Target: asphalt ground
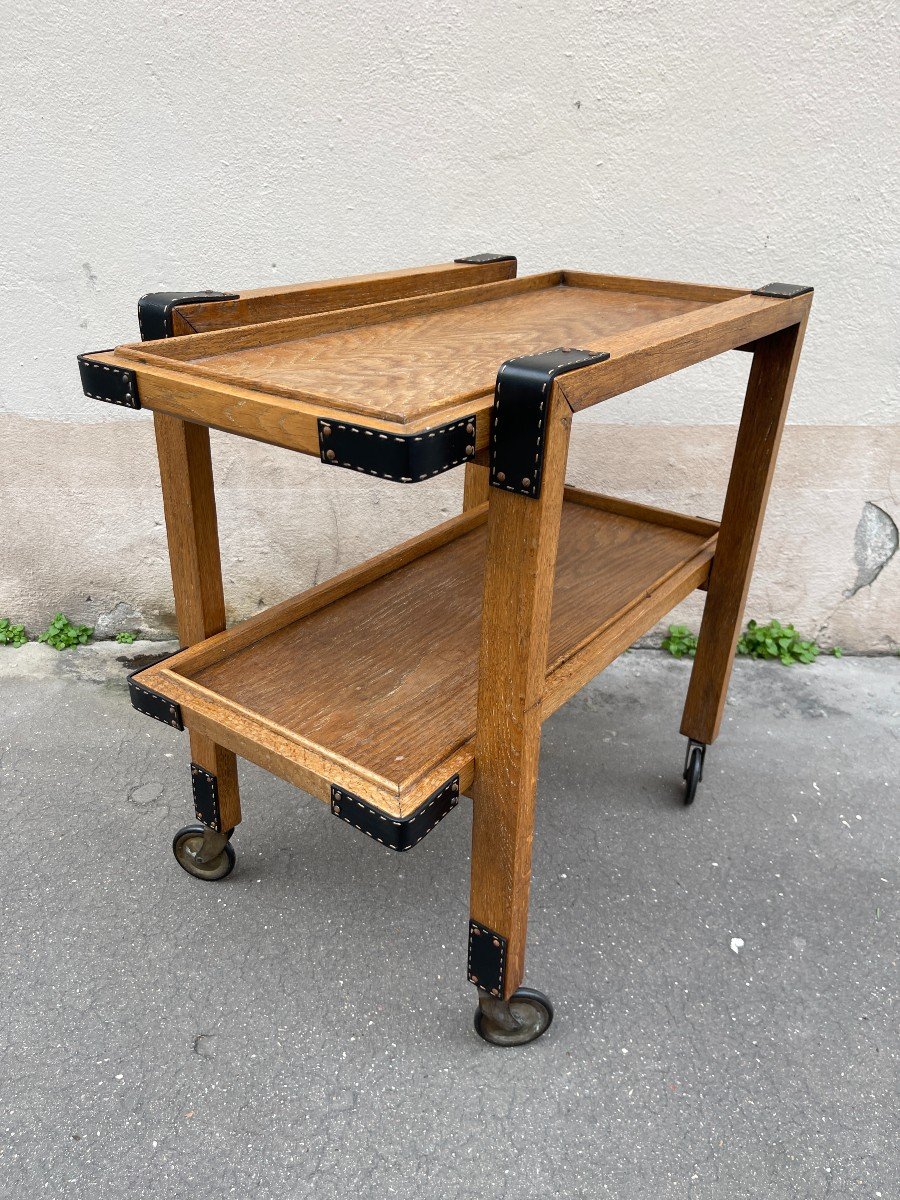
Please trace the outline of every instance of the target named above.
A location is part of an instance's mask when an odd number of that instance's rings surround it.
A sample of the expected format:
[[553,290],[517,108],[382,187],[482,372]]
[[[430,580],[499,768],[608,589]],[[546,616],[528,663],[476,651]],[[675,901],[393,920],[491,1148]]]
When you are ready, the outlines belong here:
[[900,822],[900,661],[888,659],[832,659],[807,667],[738,662],[722,736],[710,751],[696,804],[679,802],[684,740],[677,733],[689,668],[657,652],[629,652],[544,726],[526,982],[550,994],[557,1016],[547,1036],[523,1049],[497,1050],[472,1032],[475,990],[465,982],[469,817],[466,800],[413,852],[399,857],[345,826],[320,803],[254,767],[241,764],[245,820],[233,837],[239,864],[227,881],[202,884],[182,872],[169,851],[173,831],[191,819],[186,738],[130,710],[116,648],[96,647],[62,654],[36,646],[0,651],[0,785],[5,822],[0,845],[0,1197],[45,1197],[439,1198],[783,1198],[896,1197],[900,1168],[897,1111],[897,845]]

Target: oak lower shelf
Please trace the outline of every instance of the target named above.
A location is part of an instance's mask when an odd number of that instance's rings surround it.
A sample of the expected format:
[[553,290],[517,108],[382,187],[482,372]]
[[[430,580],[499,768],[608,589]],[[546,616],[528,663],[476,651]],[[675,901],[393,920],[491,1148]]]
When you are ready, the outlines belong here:
[[[465,793],[475,777],[474,738],[487,505],[482,505],[372,560],[139,673],[135,681],[180,705],[184,724],[328,802],[332,785],[351,792],[390,817],[408,817],[454,775]],[[717,529],[716,523],[567,489],[561,524],[543,711],[545,718],[709,576]]]

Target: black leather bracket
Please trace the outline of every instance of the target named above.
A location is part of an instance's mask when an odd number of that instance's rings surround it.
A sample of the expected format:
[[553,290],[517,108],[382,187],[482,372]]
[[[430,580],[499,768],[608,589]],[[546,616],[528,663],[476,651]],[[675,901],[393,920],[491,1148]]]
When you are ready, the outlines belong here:
[[801,295],[813,292],[813,286],[796,285],[774,282],[755,290],[750,294],[786,299],[791,299]]
[[234,300],[239,298],[237,294],[207,290],[196,292],[165,292],[149,293],[141,297],[138,303],[138,318],[141,337],[142,341],[157,340],[173,336],[172,315],[175,308],[184,305],[220,300]]
[[319,418],[318,423],[320,458],[323,463],[354,470],[388,480],[404,483],[416,483],[440,474],[472,458],[475,453],[475,416],[460,419],[421,433],[400,435],[345,422]]
[[456,259],[453,261],[458,264],[469,264],[474,265],[510,261],[517,263],[516,256],[486,252],[470,256]]
[[141,409],[137,388],[137,378],[135,372],[129,369],[116,367],[104,363],[93,361],[89,354],[78,355],[79,371],[84,394],[91,398],[133,409]]
[[146,664],[127,676],[127,680],[132,706],[139,712],[178,730],[184,729],[180,706],[158,692],[136,681],[136,676],[152,665],[156,665],[172,655],[165,655],[152,664]]
[[565,348],[558,348],[509,360],[500,367],[496,382],[490,456],[490,485],[533,498],[540,496],[548,397],[552,381],[559,375],[607,360],[609,353]]
[[507,952],[507,938],[473,920],[469,921],[469,940],[467,965],[469,981],[490,994],[502,998],[505,979]]
[[331,811],[352,826],[383,845],[400,852],[408,850],[417,845],[459,802],[459,776],[455,775],[425,801],[414,813],[402,818],[391,817],[370,805],[359,797],[332,784],[331,791]]
[[196,763],[191,762],[191,776],[195,813],[197,820],[215,831],[220,832],[220,815],[217,780],[215,775],[207,771]]

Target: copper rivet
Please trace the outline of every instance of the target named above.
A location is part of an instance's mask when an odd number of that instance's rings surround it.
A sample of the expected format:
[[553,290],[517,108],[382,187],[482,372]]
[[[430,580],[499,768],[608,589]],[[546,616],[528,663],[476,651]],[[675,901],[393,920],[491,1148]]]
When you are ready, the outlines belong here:
[[468,444],[465,449],[466,455],[470,455],[474,454],[475,450],[474,446]]
[[453,794],[454,793],[458,793],[459,789],[459,787],[458,783],[454,783],[452,787]]
[[493,941],[493,945],[497,947],[500,947],[500,943],[498,939],[494,938]]
[[471,436],[475,434],[475,427],[472,423],[466,424],[466,433]]
[[530,478],[526,477],[522,479],[522,485],[525,487],[529,487],[531,483],[531,482]]
[[505,474],[502,472],[497,472],[496,477],[497,481],[501,483],[505,482]]
[[336,814],[340,814],[341,810],[339,805],[335,804],[334,807],[334,813]]
[[472,983],[477,983],[479,982],[478,977],[473,974],[474,975],[470,975],[470,979]]
[[330,449],[326,451],[326,458],[333,461],[336,457],[336,453]]
[[322,427],[322,437],[329,437],[332,431],[330,426],[326,425]]
[[479,936],[481,931],[478,927],[473,927],[471,931],[473,935],[478,936]]

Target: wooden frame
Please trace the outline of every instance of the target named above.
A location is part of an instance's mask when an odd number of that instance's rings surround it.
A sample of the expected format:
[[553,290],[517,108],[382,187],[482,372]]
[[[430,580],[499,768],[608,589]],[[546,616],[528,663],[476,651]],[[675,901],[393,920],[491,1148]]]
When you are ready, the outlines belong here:
[[[140,673],[137,680],[178,706],[190,735],[193,760],[218,777],[223,830],[241,820],[234,755],[242,755],[330,803],[337,787],[386,820],[414,818],[433,794],[454,784],[474,798],[471,917],[503,946],[504,970],[491,995],[511,998],[523,978],[537,769],[542,721],[696,587],[709,590],[682,726],[683,734],[705,745],[717,737],[740,622],[811,299],[810,294],[760,295],[746,290],[564,271],[516,279],[514,260],[476,265],[450,264],[286,289],[265,289],[174,311],[173,338],[89,356],[92,362],[132,373],[141,405],[154,411],[182,652]],[[471,428],[460,516],[226,631],[207,426],[322,457],[321,424],[357,420],[372,437],[420,435],[465,417]],[[585,408],[731,349],[750,349],[753,361],[721,524],[564,486],[572,416]],[[495,375],[504,357],[546,349],[556,341],[609,355],[554,379],[546,392],[542,488],[537,498],[489,485],[487,450],[492,434]],[[469,349],[469,331],[478,327],[491,349]]]
[[[380,652],[387,661],[401,661],[400,673],[409,669],[402,659],[406,634],[402,625],[389,635],[373,622],[364,591],[377,581],[383,593],[396,579],[399,599],[376,610],[380,622],[416,594],[413,586],[403,590],[402,572],[467,536],[479,536],[470,558],[482,555],[489,505],[481,504],[421,535],[298,596],[285,601],[140,673],[140,683],[178,702],[187,728],[201,732],[328,802],[332,784],[352,792],[390,816],[402,817],[414,812],[438,784],[458,772],[464,792],[474,779],[475,722],[465,725],[454,737],[446,734],[447,717],[439,714],[440,735],[398,773],[389,775],[362,750],[353,762],[342,747],[316,739],[308,721],[293,724],[277,718],[281,695],[246,700],[241,676],[258,671],[264,659],[272,670],[303,657],[308,675],[312,669],[306,655],[323,646],[323,630],[312,631],[302,645],[270,653],[267,644],[310,618],[353,601],[344,619],[349,625],[366,623],[365,640],[379,639]],[[620,550],[620,561],[632,556],[633,585],[621,586],[606,604],[595,593],[593,600],[606,615],[595,624],[586,619],[559,633],[545,666],[547,685],[540,717],[545,719],[674,604],[707,579],[715,547],[717,524],[574,489],[564,490],[568,506],[598,513],[597,525],[581,520],[576,533],[582,540],[566,580],[582,575],[584,592],[594,594],[604,571],[596,559],[608,551],[607,525],[619,541],[628,531],[627,555]],[[477,640],[467,641],[468,657],[458,641],[441,640],[439,629],[428,653],[438,660],[456,658],[456,674],[449,688],[464,706],[465,677],[476,678]],[[332,704],[342,712],[348,698],[330,664],[321,675],[329,680],[329,695],[321,700],[322,713]],[[425,675],[417,696],[406,679],[407,702],[415,715],[434,693],[434,681]],[[481,608],[481,590],[476,581],[466,598],[471,608]],[[232,662],[226,687],[221,690],[210,676],[225,674],[220,665]],[[579,602],[575,593],[560,604],[559,621]],[[376,705],[377,686],[361,700],[367,711]],[[477,614],[469,613],[470,638],[477,638]],[[319,678],[310,675],[308,685],[314,699]],[[384,688],[392,694],[395,679],[388,671]],[[457,586],[451,565],[445,571],[450,586]],[[298,688],[286,667],[286,689]],[[439,587],[437,571],[428,581],[431,588]],[[585,529],[596,539],[592,548]]]
[[[157,412],[155,419],[156,440],[179,636],[182,646],[195,645],[225,628],[225,610],[208,430]],[[236,756],[198,729],[190,731],[191,761],[217,777],[221,829],[233,829],[241,820]]]
[[485,263],[454,262],[320,282],[238,291],[235,299],[210,301],[175,309],[173,315],[173,334],[180,335],[225,329],[315,313],[333,311],[419,295],[437,293],[512,278],[516,273],[516,258],[508,257]]
[[[475,450],[488,444],[496,371],[503,358],[471,372],[471,385],[463,391],[446,390],[402,413],[390,404],[343,400],[326,389],[258,383],[250,386],[235,373],[211,368],[207,360],[291,344],[317,345],[330,334],[348,356],[368,328],[390,330],[434,317],[438,326],[452,314],[469,309],[483,326],[497,303],[531,295],[538,301],[554,290],[576,291],[619,302],[619,309],[686,306],[686,311],[609,334],[595,333],[604,344],[585,348],[607,350],[609,360],[571,375],[561,386],[568,405],[577,411],[728,350],[741,347],[801,321],[808,307],[808,295],[789,300],[687,285],[661,284],[658,294],[630,279],[569,272],[548,273],[416,297],[372,303],[364,307],[296,317],[148,343],[131,344],[90,356],[94,362],[135,372],[141,405],[187,420],[319,456],[318,420],[362,419],[368,428],[389,433],[418,433],[463,416],[473,416],[477,427]],[[511,356],[540,337],[540,326],[533,336],[509,340]]]

